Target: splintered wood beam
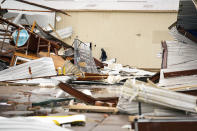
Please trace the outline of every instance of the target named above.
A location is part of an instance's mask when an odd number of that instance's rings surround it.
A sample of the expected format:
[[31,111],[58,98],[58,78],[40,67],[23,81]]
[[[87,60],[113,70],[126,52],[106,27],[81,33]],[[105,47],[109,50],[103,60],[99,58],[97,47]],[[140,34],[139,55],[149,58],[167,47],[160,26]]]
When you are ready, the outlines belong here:
[[68,84],[64,83],[60,83],[58,86],[63,90],[73,96],[87,103],[92,104],[94,105],[96,100],[96,99],[79,91],[73,88]]
[[96,101],[98,105],[98,101],[99,102],[103,103],[103,107],[105,105],[109,105],[116,106],[118,99],[117,97],[101,98],[95,98],[85,94],[84,93],[73,88],[69,84],[60,82],[58,86],[64,91],[80,100],[84,102],[89,104],[96,105]]

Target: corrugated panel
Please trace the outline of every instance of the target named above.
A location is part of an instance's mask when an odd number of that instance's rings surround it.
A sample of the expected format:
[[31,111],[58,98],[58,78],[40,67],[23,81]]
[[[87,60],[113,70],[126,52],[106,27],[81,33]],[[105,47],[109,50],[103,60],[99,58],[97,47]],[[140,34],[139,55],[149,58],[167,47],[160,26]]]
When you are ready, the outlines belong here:
[[186,30],[188,30],[197,29],[197,11],[194,4],[193,4],[192,0],[181,0],[179,6],[179,8],[177,20],[177,26],[181,26],[182,27]]
[[[13,80],[29,78],[41,77],[48,76],[52,76],[56,75],[55,67],[53,62],[52,58],[48,57],[44,57],[39,59],[33,60],[32,61],[22,64],[21,64],[17,66],[11,67],[7,69],[0,72],[0,81],[4,81]],[[31,69],[31,71],[29,71],[29,66]]]
[[[90,46],[87,45],[76,39],[75,38],[74,45],[74,62],[77,67],[83,72],[92,73],[98,73],[98,71],[96,67],[95,62],[92,56],[92,53],[90,49]],[[84,63],[84,65],[80,65],[80,63]]]
[[187,44],[180,42],[166,42],[168,50],[168,52],[167,65],[168,69],[183,69],[187,70],[196,69],[197,65],[197,56],[196,54],[197,50],[197,46],[191,44]]
[[188,38],[179,33],[176,27],[172,27],[170,30],[170,33],[174,38],[176,40],[183,43],[188,43],[194,45],[195,45],[197,44]]

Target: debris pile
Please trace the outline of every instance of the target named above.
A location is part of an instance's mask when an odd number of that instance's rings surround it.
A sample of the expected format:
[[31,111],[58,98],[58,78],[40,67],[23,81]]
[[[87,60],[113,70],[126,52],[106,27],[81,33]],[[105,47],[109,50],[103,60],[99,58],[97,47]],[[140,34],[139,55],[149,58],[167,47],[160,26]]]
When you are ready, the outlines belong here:
[[[10,124],[15,126],[14,128],[23,130],[27,129],[38,130],[80,130],[78,126],[86,126],[91,130],[105,120],[110,121],[110,117],[117,117],[129,116],[129,125],[122,125],[121,129],[126,127],[141,131],[147,129],[156,130],[153,123],[158,123],[165,130],[168,123],[171,130],[180,129],[179,126],[183,124],[188,127],[187,123],[196,123],[197,103],[197,95],[196,91],[197,79],[197,55],[195,55],[197,49],[195,33],[187,23],[178,21],[169,28],[176,41],[162,41],[162,66],[158,73],[129,66],[123,66],[122,64],[116,63],[116,59],[108,60],[101,62],[92,56],[92,43],[85,43],[77,38],[73,41],[73,47],[63,41],[71,36],[73,31],[72,27],[55,30],[54,26],[48,23],[50,30],[43,24],[39,25],[40,21],[36,21],[33,16],[26,14],[19,14],[13,18],[8,18],[11,14],[5,9],[1,9],[0,26],[0,116],[0,129],[9,129]],[[55,12],[59,12],[69,16],[68,14],[62,11],[23,0],[16,0],[23,3],[29,4]],[[89,125],[91,119],[86,117],[92,113],[98,114],[105,113],[99,122],[92,122],[96,125]],[[197,129],[196,125],[192,125],[189,129]],[[175,123],[175,126],[171,126],[170,123]],[[183,0],[181,4],[186,3]],[[182,17],[181,13],[178,17]]]

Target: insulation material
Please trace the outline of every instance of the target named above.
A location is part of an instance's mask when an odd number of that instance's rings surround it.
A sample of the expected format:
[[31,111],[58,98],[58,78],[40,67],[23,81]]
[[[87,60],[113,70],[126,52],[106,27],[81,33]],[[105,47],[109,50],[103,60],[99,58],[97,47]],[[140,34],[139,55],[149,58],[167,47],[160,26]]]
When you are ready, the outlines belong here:
[[[196,100],[197,102],[197,97],[180,93],[179,93],[165,89],[157,88],[151,86],[141,82],[137,81],[127,80],[123,86],[122,95],[126,96],[130,96],[129,101],[138,101],[151,104],[155,104],[161,106],[167,107],[175,109],[192,112],[196,113],[197,111]],[[124,88],[125,87],[127,88]]]
[[7,69],[0,72],[0,81],[7,81],[20,79],[33,78],[37,77],[52,76],[56,75],[55,67],[53,62],[52,58],[48,57],[45,57],[38,59],[27,62],[23,64],[21,64],[17,66],[11,67]]

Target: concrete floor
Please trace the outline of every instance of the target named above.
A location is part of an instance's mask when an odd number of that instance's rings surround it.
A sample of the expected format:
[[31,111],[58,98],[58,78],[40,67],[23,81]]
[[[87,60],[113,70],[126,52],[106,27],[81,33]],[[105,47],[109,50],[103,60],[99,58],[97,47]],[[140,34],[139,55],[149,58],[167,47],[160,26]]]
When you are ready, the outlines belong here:
[[[130,125],[130,123],[128,121],[128,115],[116,115],[108,114],[107,118],[105,113],[80,113],[80,114],[84,114],[86,117],[86,125],[84,126],[79,126],[71,127],[69,128],[75,131],[131,131],[130,129],[126,128],[121,128],[126,125]],[[51,114],[54,116],[60,115],[77,114],[79,113],[74,112],[70,112],[69,113],[65,113]]]
[[[64,112],[64,110],[60,112],[62,113],[53,114],[49,114],[49,115],[58,116],[76,114],[84,114],[86,117],[86,124],[85,126],[81,126],[69,127],[71,129],[75,131],[129,131],[129,129],[121,128],[126,125],[130,125],[130,123],[128,121],[128,115],[121,115],[117,114],[117,115],[112,114],[98,113],[87,113],[69,112]],[[28,98],[25,94],[25,93],[33,90],[38,88],[40,87],[21,86],[0,86],[0,99],[5,99],[5,98],[10,101],[11,100],[19,102],[28,102]],[[52,98],[54,98],[54,97],[42,94],[32,94],[31,97],[30,101],[40,101]]]

